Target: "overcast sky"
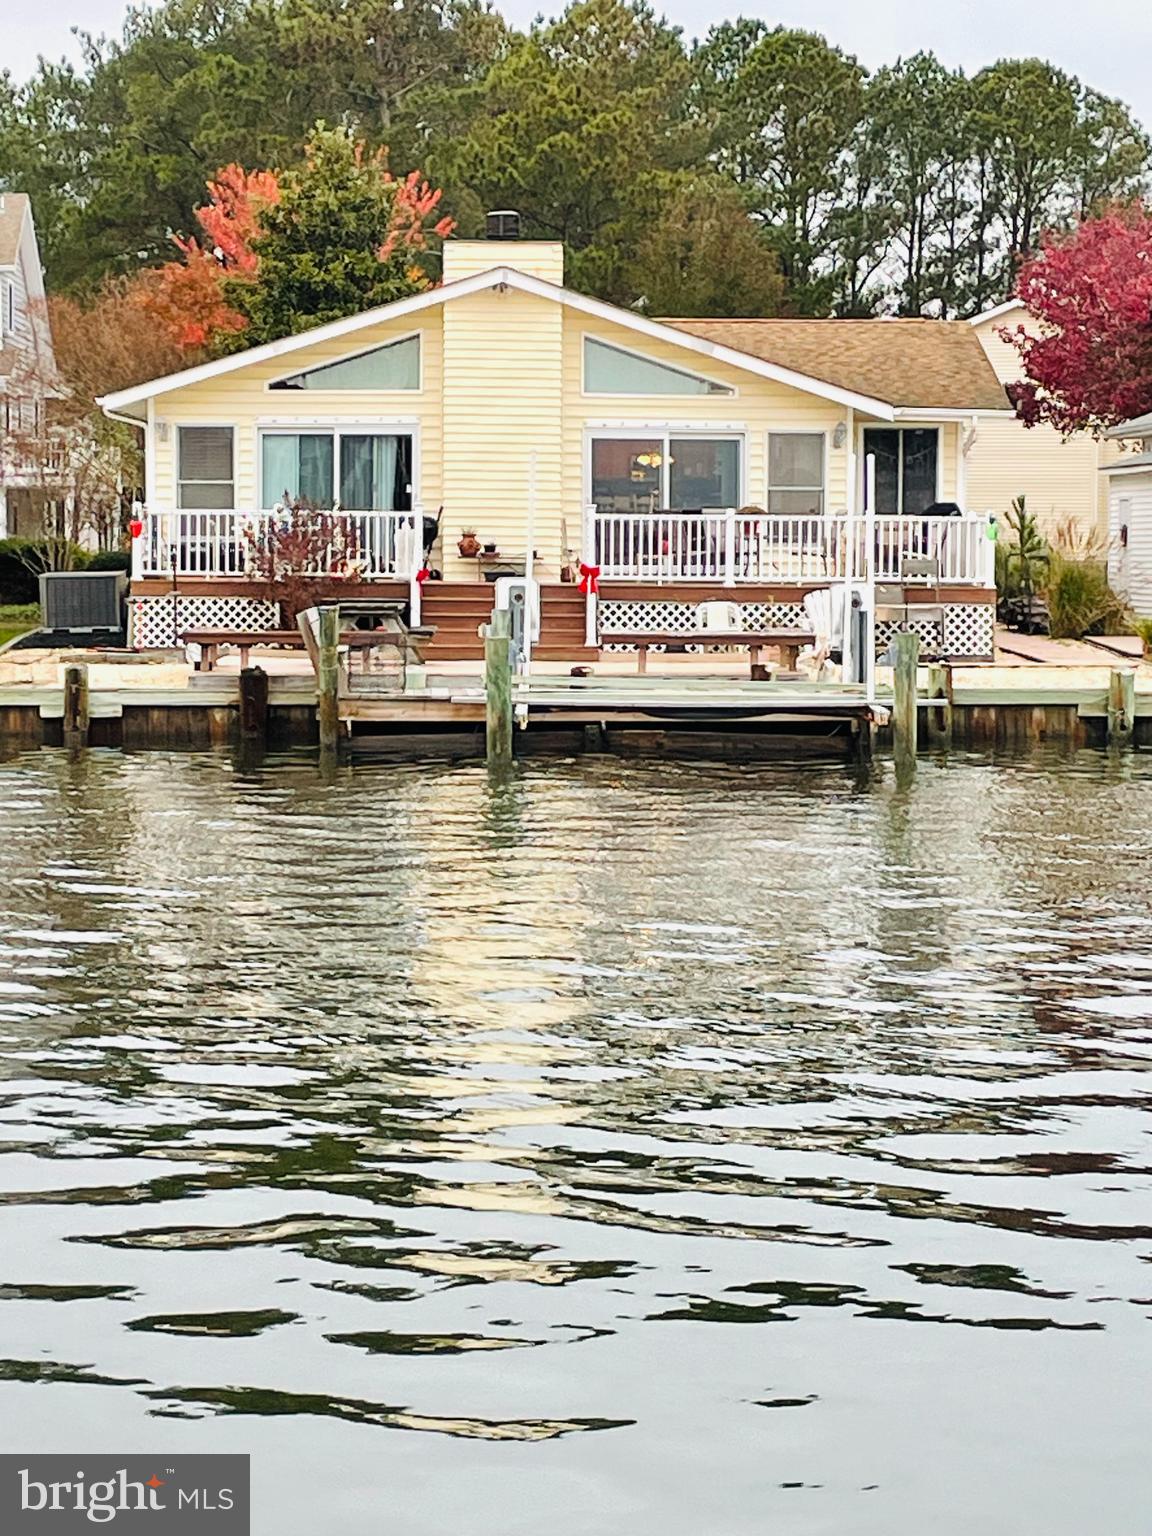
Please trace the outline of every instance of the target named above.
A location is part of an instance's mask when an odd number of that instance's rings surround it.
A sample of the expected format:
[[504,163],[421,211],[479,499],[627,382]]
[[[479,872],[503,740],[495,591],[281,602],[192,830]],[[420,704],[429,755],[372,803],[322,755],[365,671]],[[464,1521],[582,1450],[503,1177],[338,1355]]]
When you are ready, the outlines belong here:
[[[741,6],[718,0],[654,0],[654,4],[690,36],[703,34],[711,23],[733,13],[758,14],[768,21],[820,31],[871,67],[924,48],[936,51],[946,63],[972,70],[999,57],[1041,55],[1092,85],[1127,102],[1147,126],[1152,127],[1152,5],[1146,0],[1047,0],[1045,4],[1020,5],[1001,0],[905,0],[781,0],[769,7],[760,0]],[[0,0],[0,66],[20,80],[34,69],[37,54],[77,56],[71,28],[118,33],[125,0]],[[517,24],[527,24],[540,8],[535,0],[506,0],[497,7]]]

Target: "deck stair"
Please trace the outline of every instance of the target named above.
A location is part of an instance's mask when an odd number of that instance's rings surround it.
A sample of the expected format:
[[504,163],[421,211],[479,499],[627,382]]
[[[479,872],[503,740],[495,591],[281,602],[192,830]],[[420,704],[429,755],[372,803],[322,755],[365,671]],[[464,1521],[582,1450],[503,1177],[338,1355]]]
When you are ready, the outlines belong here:
[[[457,583],[426,583],[422,600],[422,623],[436,628],[436,636],[425,646],[429,664],[445,661],[483,661],[483,643],[478,634],[479,627],[490,619],[495,584],[487,582]],[[585,599],[576,585],[554,583],[540,586],[541,634],[532,654],[542,660],[592,661],[598,656],[598,649],[585,647]]]

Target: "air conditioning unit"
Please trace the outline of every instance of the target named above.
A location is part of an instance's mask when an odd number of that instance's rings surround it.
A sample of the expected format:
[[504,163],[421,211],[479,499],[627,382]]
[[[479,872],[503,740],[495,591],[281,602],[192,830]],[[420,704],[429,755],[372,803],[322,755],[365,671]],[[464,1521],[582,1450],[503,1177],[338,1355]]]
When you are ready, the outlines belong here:
[[43,628],[49,630],[84,631],[122,629],[127,575],[120,571],[100,571],[96,572],[46,572],[39,576],[40,598]]

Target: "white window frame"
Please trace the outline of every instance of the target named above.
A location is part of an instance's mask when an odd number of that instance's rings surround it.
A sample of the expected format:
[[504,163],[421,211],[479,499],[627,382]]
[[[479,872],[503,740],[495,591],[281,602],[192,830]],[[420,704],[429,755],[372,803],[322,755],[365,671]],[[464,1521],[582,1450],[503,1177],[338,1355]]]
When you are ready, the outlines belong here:
[[601,440],[660,439],[662,455],[660,511],[668,508],[669,479],[668,466],[671,438],[698,438],[708,440],[736,441],[738,445],[739,506],[746,503],[748,479],[747,450],[747,432],[743,429],[720,425],[713,427],[698,423],[687,425],[663,422],[658,424],[640,421],[634,424],[603,427],[589,426],[585,428],[583,479],[583,499],[586,506],[592,504],[592,455],[594,441]]
[[[673,364],[640,349],[626,346],[591,332],[581,332],[581,395],[587,398],[599,400],[708,400],[733,399],[739,394],[739,389],[694,367]],[[587,386],[587,345],[589,341],[689,378],[702,380],[717,387],[714,393],[677,396],[663,393],[647,394],[620,392],[590,391]]]
[[[861,424],[858,429],[858,473],[857,478],[858,504],[863,511],[865,501],[867,477],[865,431],[886,431],[902,433],[906,431],[934,431],[937,437],[935,502],[943,501],[944,444],[942,428],[939,422],[903,421],[895,424],[868,422]],[[898,487],[898,508],[896,516],[917,515],[905,513],[903,507],[903,455],[902,450],[899,456]]]
[[[424,329],[415,329],[327,360],[296,368],[287,373],[280,373],[265,382],[264,392],[280,399],[318,398],[322,400],[329,397],[338,399],[360,394],[402,399],[409,399],[424,392],[425,333]],[[311,372],[340,363],[348,362],[411,339],[418,340],[418,359],[417,384],[414,389],[388,389],[376,388],[354,389],[333,388],[294,390],[272,388],[279,380]]]
[[[184,512],[216,512],[236,510],[237,462],[237,430],[234,423],[219,421],[184,421],[171,424],[174,435],[174,483],[176,510]],[[232,484],[232,501],[230,507],[214,509],[206,508],[186,508],[182,506],[181,487],[184,482],[181,472],[181,440],[183,431],[196,429],[227,430],[232,434],[232,477],[230,481],[189,481],[188,484]]]
[[[829,449],[829,432],[825,429],[787,428],[769,428],[765,441],[764,480],[764,505],[766,513],[771,516],[771,496],[773,491],[810,491],[819,490],[821,495],[821,516],[827,516],[828,510],[830,456]],[[798,486],[773,486],[771,482],[771,438],[782,436],[799,436],[818,437],[822,440],[821,449],[821,465],[822,483],[820,487]]]
[[3,280],[2,309],[2,318],[0,318],[0,331],[5,335],[16,335],[16,285],[14,279],[8,278]]
[[[416,511],[420,503],[421,452],[419,422],[412,419],[393,421],[377,419],[353,420],[343,418],[338,421],[319,419],[279,419],[260,422],[257,427],[256,460],[259,509],[270,512],[276,503],[266,501],[264,482],[263,439],[268,436],[323,434],[333,437],[333,492],[335,498],[340,460],[339,439],[345,435],[408,436],[411,442],[411,490],[412,512]],[[274,495],[279,496],[282,486]]]

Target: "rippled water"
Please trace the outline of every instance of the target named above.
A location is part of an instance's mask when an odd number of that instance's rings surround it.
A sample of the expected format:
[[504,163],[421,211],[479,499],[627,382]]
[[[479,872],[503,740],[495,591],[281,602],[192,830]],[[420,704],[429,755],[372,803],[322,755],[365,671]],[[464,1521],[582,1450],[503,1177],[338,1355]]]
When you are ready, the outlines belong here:
[[286,763],[245,779],[219,758],[38,755],[0,765],[0,1411],[5,1450],[251,1450],[256,1533],[423,1536],[760,1536],[1145,1534],[1152,1529],[1152,1177],[1152,763],[1091,756],[1046,764],[924,763],[912,790],[837,767],[721,769],[587,759],[532,768],[503,789],[472,768],[360,766],[325,784],[311,765]]

